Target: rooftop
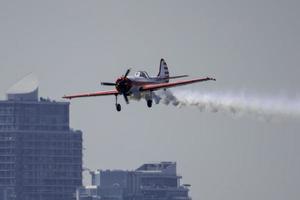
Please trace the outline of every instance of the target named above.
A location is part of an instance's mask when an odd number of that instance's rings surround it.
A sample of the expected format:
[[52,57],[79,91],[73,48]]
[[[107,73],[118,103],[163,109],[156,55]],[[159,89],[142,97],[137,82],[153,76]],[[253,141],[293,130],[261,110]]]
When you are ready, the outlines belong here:
[[13,85],[8,89],[6,93],[7,97],[8,100],[15,101],[37,101],[38,99],[38,79],[36,75],[32,73],[27,75]]

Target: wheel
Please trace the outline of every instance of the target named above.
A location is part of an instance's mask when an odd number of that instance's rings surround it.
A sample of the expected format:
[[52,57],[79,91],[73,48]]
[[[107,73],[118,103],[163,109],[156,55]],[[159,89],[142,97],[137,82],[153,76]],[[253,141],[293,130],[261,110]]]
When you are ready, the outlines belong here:
[[116,104],[116,109],[119,113],[121,110],[121,105],[120,104]]
[[147,100],[147,105],[150,109],[152,106],[152,102],[154,101],[150,100]]

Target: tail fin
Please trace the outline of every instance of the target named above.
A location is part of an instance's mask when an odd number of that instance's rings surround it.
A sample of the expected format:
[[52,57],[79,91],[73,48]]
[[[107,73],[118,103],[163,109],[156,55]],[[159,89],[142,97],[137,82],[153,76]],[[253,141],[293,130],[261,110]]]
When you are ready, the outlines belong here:
[[159,72],[157,76],[157,78],[166,79],[168,83],[169,76],[169,72],[168,67],[164,59],[162,58],[160,61],[160,65]]

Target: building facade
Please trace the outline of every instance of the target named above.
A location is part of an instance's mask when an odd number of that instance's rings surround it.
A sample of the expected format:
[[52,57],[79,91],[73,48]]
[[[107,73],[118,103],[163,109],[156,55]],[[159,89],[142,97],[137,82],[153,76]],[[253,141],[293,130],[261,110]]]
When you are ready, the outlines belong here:
[[77,200],[84,200],[89,199],[94,200],[98,199],[105,200],[192,200],[189,196],[189,185],[180,185],[180,179],[183,178],[176,173],[176,162],[161,162],[159,163],[152,163],[144,164],[134,171],[114,170],[98,170],[94,172],[91,172],[92,180],[92,186],[88,186],[78,189]]
[[[28,85],[27,81],[32,82],[31,79],[24,82],[18,83],[7,93],[7,100],[0,102],[0,200],[72,200],[76,199],[75,193],[77,187],[82,186],[82,135],[81,131],[74,131],[69,128],[69,103],[63,102],[56,102],[41,98],[38,100],[38,89],[37,85]],[[21,85],[27,85],[27,88],[17,88]]]

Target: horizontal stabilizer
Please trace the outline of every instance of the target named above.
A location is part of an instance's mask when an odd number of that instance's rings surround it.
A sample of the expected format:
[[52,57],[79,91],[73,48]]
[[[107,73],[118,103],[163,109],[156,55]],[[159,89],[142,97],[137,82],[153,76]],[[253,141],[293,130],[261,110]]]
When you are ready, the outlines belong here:
[[171,79],[175,79],[180,78],[188,77],[188,75],[178,75],[180,76],[176,76],[161,78],[157,78],[160,80],[167,80],[167,81]]

